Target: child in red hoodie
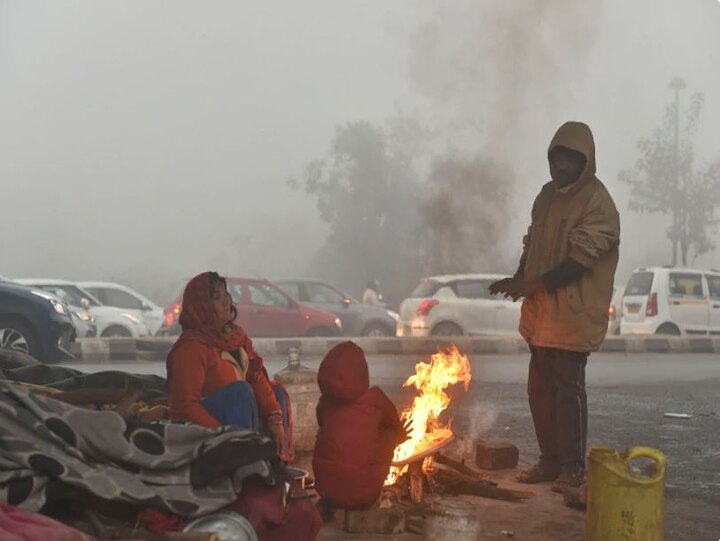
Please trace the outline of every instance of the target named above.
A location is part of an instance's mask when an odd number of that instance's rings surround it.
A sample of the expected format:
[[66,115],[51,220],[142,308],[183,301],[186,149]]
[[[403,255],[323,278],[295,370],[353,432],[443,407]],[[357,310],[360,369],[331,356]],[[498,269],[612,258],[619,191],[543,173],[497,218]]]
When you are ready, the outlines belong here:
[[354,509],[370,506],[377,500],[390,467],[395,446],[407,437],[396,408],[384,392],[377,387],[369,388],[369,372],[363,350],[353,342],[344,342],[331,349],[321,363],[318,374],[318,383],[322,394],[317,407],[317,416],[319,428],[313,459],[313,467],[316,480],[316,490],[322,499],[320,507],[326,520],[330,519],[333,508]]

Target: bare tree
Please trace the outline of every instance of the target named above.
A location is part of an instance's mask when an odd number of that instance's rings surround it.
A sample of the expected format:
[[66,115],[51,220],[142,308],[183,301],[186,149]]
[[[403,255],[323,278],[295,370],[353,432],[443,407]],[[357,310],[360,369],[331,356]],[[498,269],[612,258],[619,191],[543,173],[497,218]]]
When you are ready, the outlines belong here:
[[641,213],[671,214],[672,222],[666,233],[672,245],[672,265],[678,264],[678,254],[683,265],[687,265],[691,247],[693,260],[698,256],[714,250],[715,246],[708,233],[717,231],[716,209],[720,203],[720,161],[696,169],[694,161],[694,150],[698,123],[705,97],[699,93],[692,94],[685,116],[684,128],[680,124],[680,90],[685,87],[683,81],[676,77],[669,86],[675,91],[675,101],[667,106],[662,123],[648,136],[639,140],[638,145],[641,155],[634,168],[621,171],[618,179],[631,187],[632,197],[629,204],[630,210]]
[[291,187],[301,187],[316,198],[319,215],[329,226],[331,233],[326,243],[317,254],[311,270],[316,275],[333,281],[351,291],[361,291],[369,280],[379,279],[388,300],[397,301],[408,292],[406,288],[418,279],[420,270],[418,199],[419,187],[413,167],[413,161],[420,146],[413,138],[415,125],[397,119],[388,123],[384,128],[365,122],[346,123],[338,128],[327,158],[308,163],[302,181],[290,181]]

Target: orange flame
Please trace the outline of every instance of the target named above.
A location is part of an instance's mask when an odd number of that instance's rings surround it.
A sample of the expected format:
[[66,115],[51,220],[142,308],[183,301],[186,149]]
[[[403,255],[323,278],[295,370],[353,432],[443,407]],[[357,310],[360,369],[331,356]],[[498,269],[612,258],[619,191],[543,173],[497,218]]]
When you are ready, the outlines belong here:
[[[430,448],[453,436],[449,421],[445,426],[439,421],[439,417],[450,403],[450,398],[445,391],[449,386],[462,382],[467,392],[471,377],[471,365],[468,357],[460,353],[456,346],[452,345],[447,351],[440,351],[432,356],[430,364],[422,362],[416,364],[416,374],[408,378],[403,387],[414,386],[419,392],[411,406],[402,412],[401,417],[402,422],[410,421],[410,438],[395,448],[393,462],[401,462]],[[406,471],[407,466],[398,467],[392,466],[384,484],[389,485],[395,483],[400,475]]]

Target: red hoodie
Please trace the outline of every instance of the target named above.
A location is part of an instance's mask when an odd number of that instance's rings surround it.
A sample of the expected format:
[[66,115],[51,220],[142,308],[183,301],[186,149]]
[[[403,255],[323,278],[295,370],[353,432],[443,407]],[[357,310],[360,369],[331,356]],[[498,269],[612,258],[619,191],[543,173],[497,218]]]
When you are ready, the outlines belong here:
[[335,507],[346,509],[360,508],[371,505],[378,497],[390,467],[394,448],[402,432],[402,426],[396,408],[384,392],[377,387],[369,388],[369,375],[367,363],[362,349],[352,342],[344,342],[331,349],[322,361],[318,375],[318,382],[322,395],[317,407],[319,430],[313,458],[313,466],[318,494]]

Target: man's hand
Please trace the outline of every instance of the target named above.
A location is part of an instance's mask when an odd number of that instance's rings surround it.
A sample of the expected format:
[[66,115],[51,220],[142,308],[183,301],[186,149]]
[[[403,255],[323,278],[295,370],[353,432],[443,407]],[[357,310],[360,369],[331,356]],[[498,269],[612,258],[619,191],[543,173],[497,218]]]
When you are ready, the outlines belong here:
[[490,285],[488,289],[491,294],[495,295],[499,293],[507,293],[509,288],[513,283],[517,279],[513,278],[506,278],[495,282]]
[[489,292],[494,295],[499,293],[503,293],[505,298],[511,298],[514,302],[523,297],[530,297],[540,291],[544,286],[542,280],[539,278],[531,280],[526,280],[522,278],[507,278],[502,280],[495,282],[489,286]]

